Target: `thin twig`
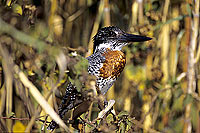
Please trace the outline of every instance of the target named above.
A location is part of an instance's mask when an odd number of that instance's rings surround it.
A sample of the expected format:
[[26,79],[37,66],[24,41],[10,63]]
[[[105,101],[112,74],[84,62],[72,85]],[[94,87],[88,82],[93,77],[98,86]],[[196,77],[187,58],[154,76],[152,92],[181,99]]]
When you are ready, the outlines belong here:
[[81,8],[73,14],[67,18],[68,23],[69,22],[72,22],[73,21],[81,15],[86,9],[86,7],[83,7]]
[[[0,119],[8,119],[13,120],[26,121],[30,121],[32,119],[30,118],[23,118],[9,117],[0,117]],[[38,118],[36,118],[36,121],[40,121],[44,123],[47,122],[45,123],[50,123],[50,122],[43,120],[42,120]]]
[[26,121],[24,120],[28,121],[31,119],[29,118],[21,118],[9,117],[0,117],[0,119],[9,119],[13,120]]
[[86,123],[91,126],[95,128],[96,129],[98,128],[91,122],[90,122],[87,120],[80,117],[79,118],[85,123]]
[[42,126],[41,131],[44,131],[44,128],[47,122],[48,114],[45,118],[45,119]]

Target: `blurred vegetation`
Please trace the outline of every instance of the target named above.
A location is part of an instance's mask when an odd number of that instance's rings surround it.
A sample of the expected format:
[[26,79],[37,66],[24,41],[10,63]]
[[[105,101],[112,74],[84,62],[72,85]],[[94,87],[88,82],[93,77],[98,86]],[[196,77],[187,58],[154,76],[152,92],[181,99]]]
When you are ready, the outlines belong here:
[[[46,131],[46,125],[48,125],[51,119],[57,120],[62,128],[56,129],[56,131],[76,131],[77,129],[86,132],[100,131],[107,132],[115,131],[118,132],[167,132],[171,133],[176,132],[200,132],[200,87],[199,73],[200,67],[199,63],[200,49],[199,45],[200,41],[199,14],[199,0],[124,0],[118,1],[110,0],[53,0],[49,1],[45,0],[34,0],[30,1],[14,0],[1,0],[0,7],[0,131],[9,132],[16,132],[21,131],[33,132]],[[127,61],[125,69],[113,87],[107,93],[107,99],[114,99],[115,103],[114,108],[116,113],[109,112],[100,120],[96,120],[97,116],[100,111],[95,99],[88,111],[79,117],[79,124],[71,126],[66,121],[71,119],[71,112],[67,112],[65,120],[67,127],[58,117],[50,106],[51,105],[57,112],[60,100],[64,94],[67,85],[69,81],[76,85],[79,92],[90,96],[96,98],[94,94],[90,95],[92,89],[91,85],[95,79],[87,74],[87,61],[83,58],[91,54],[93,42],[92,39],[100,27],[114,25],[130,33],[138,34],[148,36],[153,38],[153,40],[145,43],[135,43],[125,47],[123,50],[126,54]]]

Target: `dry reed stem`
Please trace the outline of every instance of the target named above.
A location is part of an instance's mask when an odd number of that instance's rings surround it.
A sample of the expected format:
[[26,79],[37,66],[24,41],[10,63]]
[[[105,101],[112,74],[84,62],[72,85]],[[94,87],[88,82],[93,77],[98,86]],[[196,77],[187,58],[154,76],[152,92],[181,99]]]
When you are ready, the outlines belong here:
[[132,26],[133,26],[137,25],[138,11],[138,2],[134,1],[132,5],[132,21],[131,19]]
[[[7,116],[11,115],[12,111],[13,101],[12,103],[13,99],[13,79],[12,68],[11,70],[12,66],[12,59],[9,57],[8,52],[7,50],[3,49],[2,44],[1,42],[0,44],[0,52],[3,58],[2,61],[3,70],[4,70],[5,79],[6,85],[5,83],[6,93],[6,116]],[[6,124],[9,132],[13,131],[12,130],[12,121],[10,120],[6,120]]]
[[2,116],[2,114],[5,108],[6,98],[6,89],[4,84],[1,89],[1,100],[0,98],[1,102],[0,111],[0,116]]
[[[193,16],[194,14],[194,42],[195,40],[194,44],[195,42],[195,47],[197,46],[196,42],[197,44],[197,39],[199,27],[199,18],[200,16],[199,11],[200,13],[199,8],[199,4],[200,4],[199,0],[196,0],[195,6],[195,10]],[[197,53],[195,60],[195,63],[197,63],[199,59],[200,55],[200,40],[199,43]]]
[[87,57],[91,55],[93,51],[93,38],[94,36],[97,32],[98,31],[100,22],[102,18],[104,7],[104,2],[105,1],[101,0],[98,10],[98,13],[95,20],[92,31],[90,38],[89,44],[88,47],[88,51],[85,56]]
[[110,21],[110,9],[109,0],[104,0],[104,26],[110,26],[111,22]]
[[139,9],[138,7],[139,11],[138,9],[138,19],[139,25],[143,25],[144,24],[144,20],[143,9],[143,0],[137,0],[138,4]]
[[[191,94],[195,92],[196,88],[195,70],[195,56],[194,56],[196,48],[198,32],[199,18],[195,17],[194,17],[192,22],[191,23],[191,38],[188,49],[188,62],[187,79],[187,94]],[[185,119],[183,132],[186,133],[191,133],[192,131],[191,115],[190,117],[192,103],[188,103],[186,106],[185,113]],[[196,0],[194,3],[195,7],[194,12],[197,13],[199,12],[199,0]]]

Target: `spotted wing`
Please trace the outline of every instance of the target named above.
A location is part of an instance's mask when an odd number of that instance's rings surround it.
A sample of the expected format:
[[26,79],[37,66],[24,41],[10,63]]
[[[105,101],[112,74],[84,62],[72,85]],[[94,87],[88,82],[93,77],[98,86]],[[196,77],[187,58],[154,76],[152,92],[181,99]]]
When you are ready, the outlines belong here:
[[[75,86],[70,83],[72,82],[70,82],[67,87],[66,90],[65,94],[62,99],[61,104],[60,104],[58,109],[59,113],[58,113],[61,119],[63,119],[64,116],[67,111],[68,113],[68,110],[70,110],[75,107],[75,101],[77,97],[76,95],[78,94],[78,93]],[[49,125],[48,124],[47,130],[51,130],[53,131],[54,129],[58,127],[58,125],[53,119]]]
[[99,77],[100,71],[99,71],[102,66],[103,66],[103,62],[105,61],[105,57],[101,54],[103,53],[98,52],[94,54],[93,54],[90,56],[85,59],[87,59],[89,64],[88,71],[89,74],[94,75],[97,77]]

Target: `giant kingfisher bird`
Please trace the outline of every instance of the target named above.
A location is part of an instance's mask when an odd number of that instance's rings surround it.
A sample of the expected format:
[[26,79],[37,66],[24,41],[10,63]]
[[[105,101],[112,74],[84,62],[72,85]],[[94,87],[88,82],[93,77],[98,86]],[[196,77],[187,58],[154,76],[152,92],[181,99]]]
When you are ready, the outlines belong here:
[[[122,51],[122,48],[128,44],[132,42],[141,42],[150,40],[153,39],[148,37],[137,35],[129,34],[114,26],[108,26],[110,27],[105,27],[100,29],[94,37],[93,39],[94,43],[93,48],[93,54],[90,56],[85,59],[87,59],[89,64],[88,71],[89,74],[96,76],[96,86],[100,93],[104,95],[111,87],[120,75],[124,68],[126,63],[126,59],[125,55]],[[65,113],[69,110],[71,109],[71,108],[70,104],[73,104],[73,100],[74,101],[76,96],[76,92],[74,92],[75,88],[70,82],[68,86],[66,89],[66,93],[62,100],[62,102],[58,109],[59,111],[59,115],[62,119],[63,118]],[[52,130],[53,130],[58,126],[55,121],[52,121],[49,125],[47,129]],[[68,98],[70,99],[70,103],[64,106],[64,105]]]
[[94,36],[93,40],[94,42],[93,53],[91,56],[87,57],[88,63],[89,61],[89,66],[88,70],[89,74],[94,75],[97,77],[96,85],[103,95],[106,93],[120,75],[124,68],[126,63],[126,59],[125,55],[122,51],[122,48],[131,42],[140,42],[144,41],[151,40],[151,38],[143,36],[135,35],[126,33],[120,29],[116,27],[112,26],[109,27],[105,27],[99,30],[97,34]]

